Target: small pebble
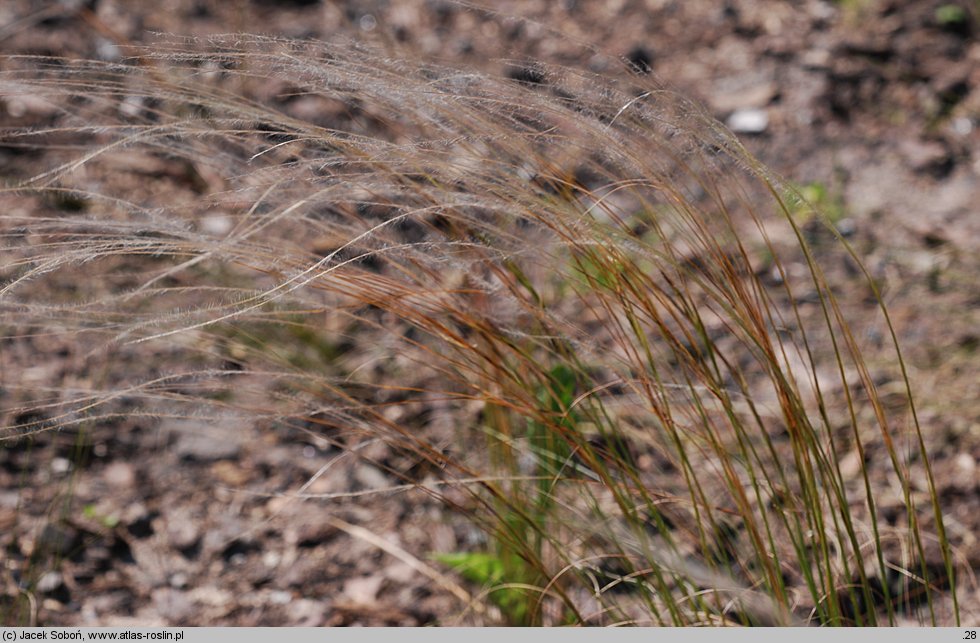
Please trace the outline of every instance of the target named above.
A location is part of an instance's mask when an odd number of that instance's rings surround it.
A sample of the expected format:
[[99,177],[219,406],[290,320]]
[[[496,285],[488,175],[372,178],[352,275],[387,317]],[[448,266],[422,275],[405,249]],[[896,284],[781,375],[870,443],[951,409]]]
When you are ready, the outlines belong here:
[[273,604],[282,605],[289,604],[292,600],[292,595],[290,592],[282,590],[276,590],[269,593],[269,602]]
[[59,589],[63,584],[63,579],[61,574],[56,571],[48,571],[38,580],[37,587],[38,592],[45,594],[53,593]]
[[359,604],[370,604],[374,603],[385,579],[381,574],[348,579],[343,586],[343,593],[353,602]]
[[71,469],[71,463],[67,458],[56,457],[51,460],[50,467],[53,472],[57,474],[63,474],[69,472]]
[[271,568],[278,566],[281,561],[282,557],[278,552],[274,551],[266,551],[262,556],[262,562],[266,567]]
[[850,237],[856,232],[857,228],[856,222],[851,218],[843,218],[836,223],[836,227],[839,233],[844,237]]
[[971,119],[967,117],[960,117],[953,120],[951,124],[951,127],[954,133],[961,136],[967,136],[973,129],[973,123]]
[[234,222],[230,216],[214,214],[204,217],[201,222],[201,228],[204,232],[218,236],[222,236],[230,232],[233,227]]
[[183,589],[187,587],[189,583],[189,580],[187,574],[180,572],[176,572],[170,576],[169,581],[170,586],[176,589]]
[[119,490],[130,489],[135,485],[136,479],[136,474],[132,465],[124,462],[116,462],[107,465],[103,473],[103,477],[105,481],[109,486]]
[[769,123],[769,118],[767,112],[762,109],[740,109],[732,113],[727,120],[727,125],[734,133],[757,134],[764,132],[767,128]]
[[975,459],[969,454],[965,453],[960,453],[955,459],[956,468],[962,473],[966,475],[972,475],[975,473],[977,466]]

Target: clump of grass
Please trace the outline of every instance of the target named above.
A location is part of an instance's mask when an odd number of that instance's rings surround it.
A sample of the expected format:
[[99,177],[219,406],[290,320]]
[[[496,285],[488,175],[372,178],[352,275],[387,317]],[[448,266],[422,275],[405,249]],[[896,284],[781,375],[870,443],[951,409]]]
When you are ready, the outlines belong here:
[[[851,306],[877,305],[891,331],[875,285],[842,239],[814,253],[795,216],[799,194],[772,175],[696,105],[646,79],[610,80],[543,64],[536,85],[389,57],[367,48],[237,36],[157,45],[132,66],[22,57],[0,76],[3,92],[28,91],[65,110],[48,129],[4,132],[6,145],[45,146],[64,163],[4,188],[6,199],[67,198],[87,205],[71,212],[9,210],[0,216],[4,245],[0,298],[7,338],[43,333],[70,337],[103,369],[102,386],[18,390],[2,439],[114,419],[127,413],[260,416],[271,427],[302,423],[355,451],[364,440],[383,440],[440,471],[442,487],[409,472],[390,471],[432,494],[453,485],[470,495],[460,509],[491,536],[483,552],[441,552],[441,559],[489,586],[487,595],[513,624],[876,624],[897,622],[900,614],[943,625],[958,621],[953,564],[923,438],[912,406],[887,413],[863,346],[846,321]],[[151,183],[126,179],[133,152],[178,168]],[[424,406],[436,400],[452,419],[450,433],[427,422],[427,414],[391,414],[391,408]],[[860,302],[838,296],[837,267],[847,263],[863,278]],[[907,510],[905,525],[882,521],[878,502],[888,492]],[[301,119],[288,114],[292,100],[307,100],[323,117]],[[166,187],[184,181],[197,196],[175,204]],[[890,358],[909,389],[898,346]],[[152,357],[168,364],[160,373],[144,367]],[[278,103],[246,97],[278,92]]]

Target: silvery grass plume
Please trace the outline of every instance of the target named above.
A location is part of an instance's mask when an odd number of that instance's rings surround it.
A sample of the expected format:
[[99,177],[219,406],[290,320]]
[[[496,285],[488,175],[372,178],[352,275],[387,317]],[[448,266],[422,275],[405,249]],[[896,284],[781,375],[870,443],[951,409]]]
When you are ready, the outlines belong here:
[[[885,335],[891,331],[874,282],[836,231],[695,104],[644,77],[611,80],[560,67],[540,66],[541,82],[535,85],[399,58],[363,46],[229,36],[156,44],[131,65],[12,56],[0,76],[0,93],[45,102],[47,119],[29,129],[4,131],[4,144],[61,161],[3,188],[2,239],[0,306],[6,338],[45,334],[72,337],[101,377],[24,382],[8,391],[2,440],[130,416],[246,419],[259,427],[301,426],[350,449],[378,439],[430,466],[392,474],[411,487],[447,498],[488,533],[488,599],[510,623],[689,624],[896,623],[902,614],[942,625],[957,621],[953,564],[914,407],[886,414],[862,345],[846,322],[852,305],[880,305]],[[876,504],[884,486],[898,490],[908,518],[898,526],[882,522]],[[886,479],[840,464],[851,456],[890,463]],[[864,292],[861,303],[843,296],[842,265],[850,267],[847,292]],[[452,558],[460,573],[476,553]],[[903,368],[896,344],[889,361]]]

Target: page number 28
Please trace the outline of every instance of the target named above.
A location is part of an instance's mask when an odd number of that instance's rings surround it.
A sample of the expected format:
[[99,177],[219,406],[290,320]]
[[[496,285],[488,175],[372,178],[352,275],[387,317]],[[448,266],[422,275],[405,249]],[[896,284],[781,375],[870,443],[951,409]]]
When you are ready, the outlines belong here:
[[965,630],[964,633],[963,640],[977,640],[977,630],[972,629],[970,630]]

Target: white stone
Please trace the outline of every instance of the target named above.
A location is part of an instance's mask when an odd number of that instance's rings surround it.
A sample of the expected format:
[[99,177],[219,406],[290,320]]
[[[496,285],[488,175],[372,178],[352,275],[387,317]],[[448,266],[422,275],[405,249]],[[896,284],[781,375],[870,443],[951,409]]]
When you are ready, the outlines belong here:
[[728,127],[734,132],[738,133],[757,134],[763,132],[767,129],[769,122],[768,113],[763,109],[740,109],[732,113],[727,120]]

